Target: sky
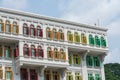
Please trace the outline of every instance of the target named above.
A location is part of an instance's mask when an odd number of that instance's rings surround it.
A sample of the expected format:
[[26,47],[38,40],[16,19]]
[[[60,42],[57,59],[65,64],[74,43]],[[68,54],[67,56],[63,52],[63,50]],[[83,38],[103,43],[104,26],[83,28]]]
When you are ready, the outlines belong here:
[[42,15],[49,16],[57,18],[61,18],[67,20],[73,21],[81,23],[93,25],[99,21],[99,26],[102,27],[108,28],[108,38],[109,52],[107,56],[105,58],[105,63],[120,63],[120,0],[0,0],[0,7],[2,7],[19,10],[25,11],[33,13],[36,13]]

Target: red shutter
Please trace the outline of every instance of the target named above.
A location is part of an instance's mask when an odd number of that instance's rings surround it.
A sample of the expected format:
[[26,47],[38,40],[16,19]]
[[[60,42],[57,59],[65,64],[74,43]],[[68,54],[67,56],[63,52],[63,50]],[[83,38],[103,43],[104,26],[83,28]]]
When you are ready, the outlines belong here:
[[34,28],[34,36],[36,36],[36,32],[38,32],[36,30],[38,29]]
[[38,80],[38,75],[39,74],[35,73],[35,80]]
[[40,37],[43,37],[43,31],[44,30],[40,29]]
[[42,49],[41,48],[42,52],[42,58],[44,58],[44,50]]
[[38,57],[37,49],[35,49],[35,57]]
[[19,53],[18,55],[18,48],[15,48],[14,51],[14,56],[15,58],[18,57]]
[[29,78],[28,73],[28,72],[26,70],[26,80],[28,80],[28,76]]
[[28,48],[28,56],[31,56],[31,48]]

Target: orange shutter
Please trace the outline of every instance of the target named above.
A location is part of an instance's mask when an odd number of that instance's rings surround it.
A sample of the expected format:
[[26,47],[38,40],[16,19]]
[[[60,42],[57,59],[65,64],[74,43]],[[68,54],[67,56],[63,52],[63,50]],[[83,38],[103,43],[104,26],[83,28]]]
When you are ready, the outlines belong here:
[[59,52],[59,60],[61,60],[61,52]]
[[64,51],[64,60],[66,60],[66,53]]
[[52,40],[53,36],[53,31],[50,31],[50,37]]
[[59,39],[60,37],[60,32],[57,32],[57,34],[56,38]]
[[2,23],[2,31],[5,32],[5,25],[6,24]]
[[64,41],[64,33],[62,33],[62,38]]

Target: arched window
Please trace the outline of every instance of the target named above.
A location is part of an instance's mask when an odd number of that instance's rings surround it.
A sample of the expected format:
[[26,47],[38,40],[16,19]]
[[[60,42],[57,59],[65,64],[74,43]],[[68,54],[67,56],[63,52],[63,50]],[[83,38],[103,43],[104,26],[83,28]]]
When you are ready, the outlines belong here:
[[97,57],[93,57],[94,61],[94,66],[96,67],[100,67],[100,59]]
[[60,59],[62,60],[66,60],[66,55],[63,49],[60,49]]
[[94,38],[90,33],[89,38],[89,43],[92,47],[94,44]]
[[74,80],[73,77],[72,73],[71,72],[67,72],[66,75],[66,80]]
[[53,39],[57,39],[57,30],[55,29],[53,29]]
[[11,31],[11,26],[10,21],[6,20],[5,27],[5,31],[6,33],[10,33]]
[[100,40],[96,34],[95,38],[95,42],[97,47],[100,47]]
[[80,37],[76,31],[74,34],[74,40],[76,43],[80,43]]
[[93,60],[91,56],[86,56],[86,62],[87,66],[93,66]]
[[59,59],[59,53],[57,48],[54,48],[54,59]]
[[44,52],[41,46],[38,46],[38,57],[40,58],[44,58]]
[[24,36],[29,35],[29,28],[27,24],[25,22],[23,25],[23,35],[26,35]]
[[13,22],[13,34],[18,34],[19,30],[17,23],[18,22]]
[[80,56],[78,54],[74,54],[73,56],[74,60],[74,65],[80,65],[81,59],[80,61]]
[[5,67],[5,80],[13,80],[13,72],[11,67]]
[[76,72],[75,75],[75,80],[82,80],[82,75],[81,77],[80,73]]
[[5,46],[4,50],[5,56],[5,58],[12,58],[12,51],[10,47],[11,46]]
[[4,32],[4,24],[2,19],[0,19],[0,32]]
[[93,74],[89,73],[88,74],[88,80],[94,80],[94,78]]
[[30,28],[30,36],[33,37],[36,35],[34,24],[33,26],[31,23]]
[[73,33],[72,35],[70,31],[67,32],[68,40],[69,42],[73,42]]
[[0,57],[2,57],[3,52],[2,48],[3,49],[1,45],[0,46]]
[[95,74],[95,80],[102,80],[102,78],[101,78],[100,74]]
[[81,40],[82,44],[87,44],[87,39],[84,33],[82,33],[81,36]]
[[36,50],[34,45],[31,45],[31,56],[34,57],[36,56]]
[[46,30],[46,36],[48,39],[52,39],[53,35],[53,32],[49,30],[51,29],[47,27]]
[[43,37],[43,31],[40,26],[37,26],[37,37]]
[[53,54],[51,48],[49,46],[47,49],[47,57],[49,58],[53,58]]
[[58,36],[60,40],[64,40],[64,34],[62,30],[60,28]]
[[102,35],[101,37],[101,45],[102,47],[106,47],[106,41]]
[[27,44],[24,44],[23,50],[24,56],[30,56],[30,51],[28,50],[30,50]]
[[27,69],[23,68],[21,68],[20,73],[20,80],[28,80],[28,74]]

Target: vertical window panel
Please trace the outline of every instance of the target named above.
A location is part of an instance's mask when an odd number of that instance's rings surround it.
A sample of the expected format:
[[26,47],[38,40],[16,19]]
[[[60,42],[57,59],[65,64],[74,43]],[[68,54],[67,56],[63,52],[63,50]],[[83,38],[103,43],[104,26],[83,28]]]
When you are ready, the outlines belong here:
[[11,31],[11,26],[10,21],[6,20],[5,27],[5,31],[6,33],[10,33]]

